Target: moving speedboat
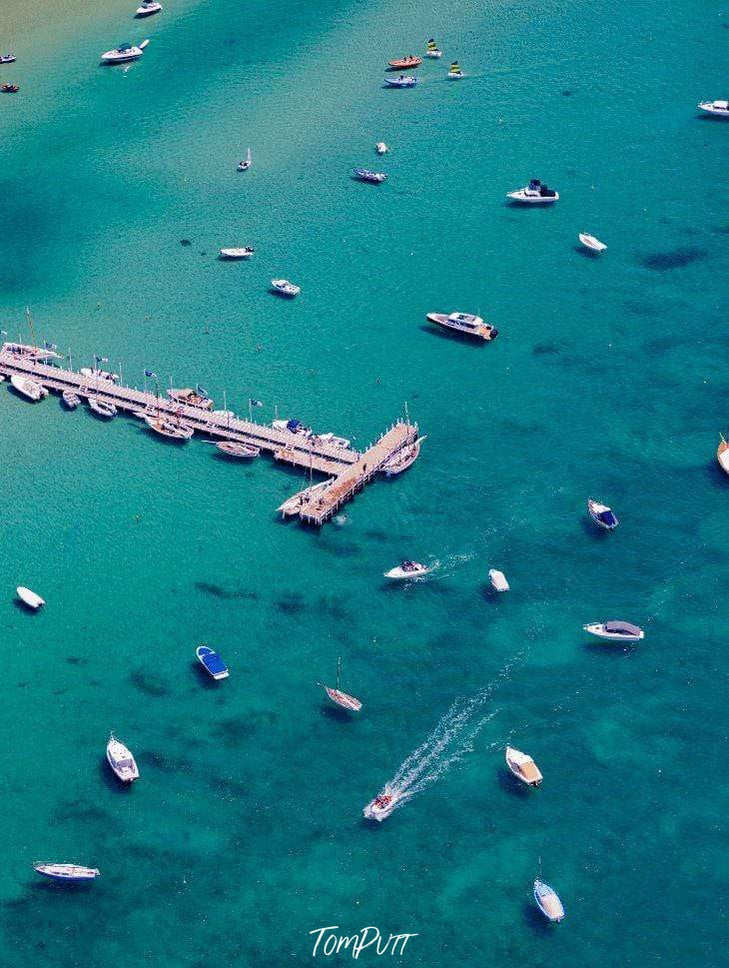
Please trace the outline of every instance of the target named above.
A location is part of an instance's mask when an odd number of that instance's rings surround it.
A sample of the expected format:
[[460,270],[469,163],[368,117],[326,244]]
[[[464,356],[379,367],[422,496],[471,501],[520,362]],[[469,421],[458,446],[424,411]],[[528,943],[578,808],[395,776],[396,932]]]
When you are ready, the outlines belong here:
[[15,374],[10,376],[10,382],[14,389],[31,401],[36,402],[48,395],[48,390],[40,384],[22,375]]
[[81,402],[80,396],[72,390],[65,390],[62,394],[62,400],[66,408],[70,410],[73,410],[77,408]]
[[498,592],[506,592],[510,590],[509,584],[503,572],[492,568],[488,573],[493,588]]
[[37,610],[46,604],[44,599],[29,589],[23,586],[18,586],[16,589],[16,593],[19,599],[29,608],[33,610]]
[[599,240],[594,236],[584,233],[580,233],[578,236],[580,243],[589,250],[598,253],[607,250],[607,245]]
[[433,569],[421,563],[407,560],[402,562],[400,566],[395,567],[384,573],[384,577],[398,580],[411,579],[419,577],[429,573]]
[[90,379],[110,381],[116,383],[119,379],[119,375],[112,372],[97,368],[82,367],[79,372],[83,375]]
[[133,45],[129,43],[123,43],[116,48],[108,51],[101,55],[101,61],[106,64],[121,63],[131,61],[141,57],[145,48],[149,43],[149,39],[146,39],[138,45]]
[[421,444],[426,438],[425,434],[424,436],[418,438],[412,443],[401,448],[383,463],[380,470],[388,477],[395,476],[403,472],[411,466],[419,456]]
[[463,77],[463,74],[458,62],[454,61],[451,65],[448,74],[449,79],[459,79]]
[[378,154],[381,155],[389,151],[387,144],[383,142],[378,142],[375,147]]
[[628,622],[617,620],[613,620],[602,623],[595,623],[583,625],[583,629],[587,632],[597,637],[608,640],[615,641],[637,642],[644,639],[645,632],[637,626]]
[[339,689],[341,669],[341,658],[339,658],[337,665],[336,684],[334,688],[321,684],[330,700],[337,705],[349,711],[357,712],[361,710],[363,704],[357,698],[345,693]]
[[146,414],[143,418],[148,427],[155,433],[168,439],[180,442],[185,442],[191,439],[194,433],[194,427],[175,420],[168,416],[160,413],[155,414]]
[[406,70],[416,68],[422,64],[422,58],[414,55],[410,55],[404,58],[391,60],[388,63],[389,68],[393,70]]
[[395,78],[385,77],[385,84],[388,86],[398,88],[411,88],[415,86],[417,82],[417,78],[413,76],[400,75],[402,76]]
[[196,648],[196,655],[200,663],[214,680],[221,680],[229,676],[229,670],[219,654],[208,646],[202,645]]
[[460,312],[453,312],[449,314],[437,313],[429,313],[425,316],[429,321],[447,329],[488,341],[495,339],[498,335],[498,329],[487,323],[479,316],[472,314]]
[[516,203],[523,204],[550,204],[556,202],[559,198],[559,194],[537,179],[532,179],[526,187],[507,193],[506,197]]
[[109,739],[106,750],[106,758],[111,768],[117,777],[121,782],[128,783],[132,782],[139,778],[139,771],[135,760],[131,752],[122,742],[115,738],[112,732]]
[[16,56],[12,54],[7,54],[3,55],[0,55],[0,64],[8,64],[12,63],[16,61]]
[[35,871],[41,875],[56,881],[85,881],[94,879],[101,875],[98,869],[89,868],[71,864],[53,864],[35,863],[33,866]]
[[87,399],[88,406],[96,415],[105,419],[111,419],[117,415],[117,409],[115,405],[111,403],[96,397],[89,396]]
[[142,0],[142,2],[135,12],[135,17],[140,18],[150,16],[163,10],[162,4],[153,0]]
[[252,160],[252,156],[250,146],[247,150],[246,158],[238,163],[237,167],[237,171],[244,172],[251,168]]
[[16,93],[20,90],[19,85],[12,83],[3,83],[0,87],[0,91],[3,93]]
[[701,102],[697,105],[698,109],[706,113],[725,118],[729,118],[729,101],[725,100],[716,100],[710,101]]
[[387,174],[375,172],[364,168],[354,168],[353,173],[355,177],[363,181],[381,184],[387,178]]
[[216,447],[227,456],[236,458],[249,459],[259,456],[260,452],[260,447],[241,442],[223,440],[216,443]]
[[533,893],[537,905],[544,915],[552,922],[560,922],[565,916],[564,908],[560,899],[552,887],[537,879],[534,883]]
[[588,499],[587,505],[590,516],[597,525],[606,530],[614,530],[618,525],[618,520],[612,510],[607,506],[591,499]]
[[250,246],[244,246],[246,247],[232,248],[220,248],[220,258],[232,260],[249,258],[255,252],[254,248]]
[[442,55],[442,51],[437,47],[435,40],[432,38],[428,40],[426,50],[426,57],[435,59],[439,59]]
[[300,292],[301,288],[285,279],[272,279],[271,284],[273,290],[282,295],[293,297],[297,296]]
[[214,405],[212,398],[208,397],[202,387],[198,386],[196,389],[190,388],[181,388],[177,389],[171,388],[167,390],[167,396],[174,401],[185,405],[206,410],[211,410]]
[[505,752],[505,757],[507,765],[512,774],[526,784],[533,787],[537,787],[541,784],[543,777],[540,771],[537,767],[532,757],[514,748],[507,746]]
[[382,792],[366,805],[363,810],[363,814],[365,818],[381,822],[385,819],[392,813],[402,796],[387,785],[386,785]]
[[729,474],[729,445],[723,435],[720,435],[720,442],[717,451],[717,459],[720,466],[725,473]]

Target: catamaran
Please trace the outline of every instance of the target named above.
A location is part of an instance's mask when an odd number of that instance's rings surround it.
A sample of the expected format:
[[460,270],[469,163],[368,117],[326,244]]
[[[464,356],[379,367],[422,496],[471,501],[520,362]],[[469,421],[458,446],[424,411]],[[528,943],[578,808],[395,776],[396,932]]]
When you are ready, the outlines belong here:
[[138,45],[133,45],[127,42],[119,45],[117,48],[107,51],[101,55],[101,62],[107,64],[121,63],[135,60],[142,56],[144,50],[149,43],[149,39],[145,39]]
[[394,790],[387,784],[381,793],[366,805],[363,810],[363,814],[365,818],[381,822],[388,817],[392,813],[401,797],[401,794]]
[[543,777],[532,757],[514,748],[507,746],[505,752],[505,757],[507,765],[513,775],[526,784],[533,787],[537,787],[541,784]]
[[442,50],[439,49],[434,39],[432,38],[428,40],[426,48],[426,57],[434,59],[438,59],[442,57]]
[[358,699],[344,692],[339,689],[341,669],[341,656],[337,662],[336,684],[334,688],[321,684],[330,700],[337,705],[347,710],[357,712],[361,710],[363,704]]
[[448,78],[452,80],[457,79],[461,79],[463,75],[462,71],[458,62],[454,61],[451,65],[448,74]]
[[46,864],[38,862],[33,865],[35,871],[39,874],[50,879],[58,881],[83,881],[92,880],[101,875],[100,871],[94,868],[90,868],[72,864]]
[[19,393],[35,403],[48,395],[48,390],[39,383],[27,377],[13,373],[10,378],[10,382],[13,387]]
[[124,783],[131,783],[139,778],[139,771],[134,757],[130,751],[122,742],[115,738],[112,732],[107,744],[106,751],[106,758],[111,768],[119,780]]
[[248,147],[245,159],[239,162],[237,166],[237,171],[242,172],[246,171],[251,168],[252,162],[252,156],[250,147]]

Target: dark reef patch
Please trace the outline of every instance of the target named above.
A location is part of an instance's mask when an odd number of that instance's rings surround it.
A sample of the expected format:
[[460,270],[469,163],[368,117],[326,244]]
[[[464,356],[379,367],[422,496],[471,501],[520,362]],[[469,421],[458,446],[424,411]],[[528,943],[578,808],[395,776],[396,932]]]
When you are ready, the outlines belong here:
[[532,349],[532,354],[536,356],[541,355],[554,355],[560,352],[559,346],[557,343],[549,342],[539,343],[534,345]]
[[685,267],[694,262],[707,258],[709,251],[696,247],[686,246],[662,252],[658,252],[642,257],[639,261],[644,267],[654,271],[663,272]]
[[302,595],[298,593],[289,593],[275,600],[275,604],[277,609],[285,614],[292,615],[297,614],[305,610],[306,606]]
[[158,678],[137,670],[130,675],[129,680],[135,688],[146,695],[157,698],[161,698],[170,695],[169,691]]
[[235,589],[228,589],[216,583],[201,581],[197,581],[195,584],[196,589],[211,595],[215,597],[227,600],[238,599],[244,599],[254,601],[258,600],[259,596],[256,592],[241,588]]

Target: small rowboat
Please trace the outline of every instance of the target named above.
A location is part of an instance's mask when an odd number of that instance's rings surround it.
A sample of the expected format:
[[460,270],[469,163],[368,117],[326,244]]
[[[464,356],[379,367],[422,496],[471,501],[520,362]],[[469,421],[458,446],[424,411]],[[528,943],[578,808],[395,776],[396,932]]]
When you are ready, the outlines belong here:
[[51,864],[35,863],[33,866],[35,871],[39,874],[50,879],[58,881],[82,881],[93,880],[100,875],[100,870],[93,868],[89,868],[71,864]]
[[538,787],[541,783],[543,779],[542,775],[531,756],[528,755],[514,748],[507,746],[505,752],[505,757],[507,765],[512,774],[527,785],[534,787]]
[[492,568],[489,572],[489,578],[494,589],[498,592],[506,592],[510,590],[509,584],[503,572]]
[[388,817],[392,813],[402,795],[395,791],[387,784],[382,792],[366,805],[363,810],[363,814],[365,818],[381,822]]
[[77,408],[81,402],[80,396],[72,390],[65,390],[62,394],[62,400],[66,408],[70,410],[73,410]]
[[387,179],[387,174],[375,172],[364,168],[357,168],[353,169],[354,176],[358,179],[364,181],[378,184],[383,182]]
[[584,233],[580,233],[578,236],[580,243],[587,249],[596,253],[599,253],[607,249],[607,245],[599,240],[594,236]]
[[618,525],[618,519],[609,507],[589,498],[587,504],[589,515],[600,528],[607,530],[614,530]]
[[399,88],[411,88],[415,86],[417,82],[417,78],[413,76],[401,76],[398,78],[385,78],[385,85],[390,87]]
[[196,655],[199,661],[211,677],[215,680],[221,680],[229,676],[229,671],[221,656],[208,646],[202,645],[196,649]]
[[409,56],[404,58],[392,60],[388,62],[388,67],[392,70],[405,70],[417,68],[422,64],[422,58],[414,55]]
[[552,922],[560,922],[565,916],[564,908],[560,899],[554,889],[550,886],[538,879],[534,883],[533,893],[537,905],[544,915]]
[[250,459],[259,456],[260,452],[260,447],[240,442],[223,440],[216,443],[216,447],[224,454],[230,457],[242,459]]
[[357,712],[361,710],[362,704],[357,698],[345,693],[339,689],[341,669],[341,658],[338,658],[336,680],[336,684],[334,688],[321,684],[330,700],[337,705],[349,711]]
[[94,414],[105,419],[111,419],[117,415],[117,409],[115,405],[111,403],[95,397],[89,396],[87,400],[89,407]]
[[129,783],[139,779],[139,771],[135,759],[131,752],[122,742],[115,738],[112,732],[107,745],[106,752],[107,760],[111,768],[119,780],[124,783]]
[[252,246],[244,246],[246,247],[222,248],[220,250],[220,258],[226,260],[236,260],[249,258],[253,255],[255,250]]
[[18,586],[16,589],[17,596],[26,606],[32,610],[37,610],[46,604],[45,600],[31,590],[23,586]]
[[717,451],[717,459],[720,466],[725,473],[729,474],[729,445],[723,435],[720,435],[720,442]]
[[417,578],[428,574],[432,569],[421,563],[407,560],[400,565],[384,573],[384,577],[395,580],[404,580]]

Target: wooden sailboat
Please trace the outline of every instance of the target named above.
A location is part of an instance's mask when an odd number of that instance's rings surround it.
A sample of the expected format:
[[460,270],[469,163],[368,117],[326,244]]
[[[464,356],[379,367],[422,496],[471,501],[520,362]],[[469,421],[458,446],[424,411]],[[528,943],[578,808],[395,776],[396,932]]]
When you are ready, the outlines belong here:
[[343,692],[339,689],[341,669],[341,657],[339,657],[337,662],[336,685],[332,688],[320,683],[323,687],[330,700],[337,705],[349,711],[357,712],[361,710],[362,704],[359,700],[352,696]]
[[[412,443],[403,446],[384,462],[381,468],[382,472],[388,477],[398,475],[410,467],[418,457],[420,453],[420,447],[426,436],[416,438]],[[406,402],[405,409],[406,421],[409,435],[411,425],[410,423],[408,407]]]

